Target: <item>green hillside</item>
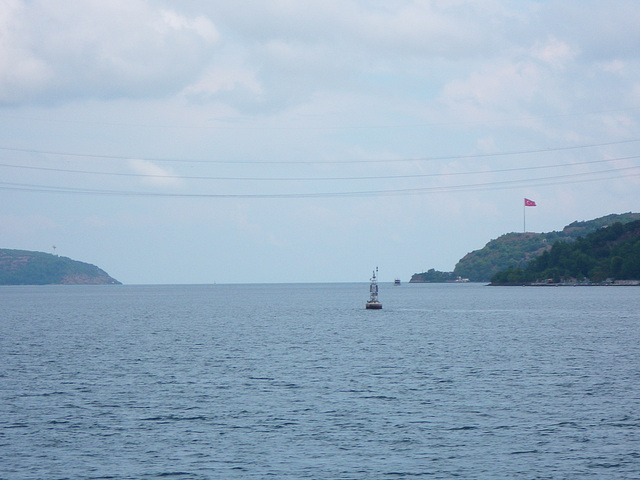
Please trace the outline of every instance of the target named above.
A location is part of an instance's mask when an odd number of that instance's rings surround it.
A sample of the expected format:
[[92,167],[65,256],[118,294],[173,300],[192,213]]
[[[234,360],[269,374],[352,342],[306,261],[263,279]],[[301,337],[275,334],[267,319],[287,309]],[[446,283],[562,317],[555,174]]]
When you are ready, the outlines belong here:
[[111,277],[104,271],[93,265],[50,254],[31,251],[4,249],[0,249],[0,285],[45,285],[52,284],[75,285],[96,285],[119,284],[121,283]]
[[545,233],[508,233],[490,241],[481,249],[469,253],[459,260],[455,267],[453,272],[437,272],[444,274],[435,276],[427,272],[414,274],[410,282],[428,282],[437,277],[466,278],[475,282],[489,282],[495,274],[510,267],[523,268],[533,259],[550,249],[555,242],[572,242],[601,228],[617,222],[624,224],[640,219],[640,213],[630,213],[613,214],[587,221],[576,221],[564,227],[562,231],[556,231]]
[[627,213],[618,215],[614,214],[587,221],[574,222],[564,227],[562,231],[555,231],[547,233],[509,233],[489,242],[481,249],[470,253],[463,257],[454,268],[454,274],[468,278],[472,281],[489,281],[497,272],[502,271],[510,267],[523,267],[531,260],[551,248],[556,241],[572,242],[593,232],[602,227],[611,225],[616,222],[624,224],[633,221],[640,220],[640,213]]
[[640,280],[640,220],[625,224],[617,223],[600,229],[572,242],[558,242],[549,250],[544,251],[541,255],[532,260],[523,268],[511,267],[494,275],[491,281],[491,285],[516,285],[536,283],[558,283],[565,282],[578,283],[583,282],[594,283],[636,280]]

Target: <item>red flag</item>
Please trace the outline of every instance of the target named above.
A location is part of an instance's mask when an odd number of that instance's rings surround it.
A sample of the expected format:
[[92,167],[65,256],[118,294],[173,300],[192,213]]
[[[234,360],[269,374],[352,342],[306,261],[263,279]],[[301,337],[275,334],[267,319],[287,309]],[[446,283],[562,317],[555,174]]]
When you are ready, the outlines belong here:
[[531,207],[535,207],[536,205],[535,201],[529,200],[531,199],[524,198],[524,205],[527,206]]

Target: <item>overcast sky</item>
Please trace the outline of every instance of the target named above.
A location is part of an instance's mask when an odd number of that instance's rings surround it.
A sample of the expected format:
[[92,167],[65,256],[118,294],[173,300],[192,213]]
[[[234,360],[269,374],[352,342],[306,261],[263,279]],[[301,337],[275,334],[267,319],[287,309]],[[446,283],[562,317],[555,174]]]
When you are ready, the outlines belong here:
[[[433,268],[450,272],[461,257],[505,233],[526,230],[540,232],[559,230],[572,221],[640,210],[640,3],[636,0],[495,1],[491,0],[245,0],[237,3],[226,0],[0,0],[0,247],[50,252],[97,265],[122,282],[132,284],[367,281],[376,265],[384,282]],[[524,197],[535,201],[538,206],[524,208]]]

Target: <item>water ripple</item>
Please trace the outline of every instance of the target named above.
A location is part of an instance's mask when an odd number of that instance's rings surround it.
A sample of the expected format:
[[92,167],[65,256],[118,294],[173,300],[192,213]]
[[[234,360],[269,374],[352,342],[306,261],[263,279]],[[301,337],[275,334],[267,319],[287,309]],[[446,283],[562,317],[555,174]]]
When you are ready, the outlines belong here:
[[614,480],[640,477],[640,397],[635,393],[640,380],[640,297],[635,289],[488,289],[481,286],[408,285],[385,291],[385,309],[373,315],[362,307],[362,285],[275,285],[91,288],[45,288],[1,289],[0,336],[0,477],[4,480],[74,479],[111,480],[166,478],[206,480],[214,478],[343,479],[410,478],[507,480],[513,478]]

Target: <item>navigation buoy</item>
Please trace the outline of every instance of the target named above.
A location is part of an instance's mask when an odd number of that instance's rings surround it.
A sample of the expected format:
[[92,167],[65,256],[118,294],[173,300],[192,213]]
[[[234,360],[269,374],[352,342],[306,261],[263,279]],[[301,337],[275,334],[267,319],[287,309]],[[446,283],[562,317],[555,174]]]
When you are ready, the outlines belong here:
[[367,301],[366,305],[366,309],[382,309],[382,305],[378,298],[378,291],[377,278],[376,274],[378,270],[377,266],[371,278],[370,291],[370,297],[369,301]]

